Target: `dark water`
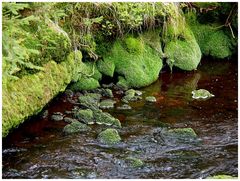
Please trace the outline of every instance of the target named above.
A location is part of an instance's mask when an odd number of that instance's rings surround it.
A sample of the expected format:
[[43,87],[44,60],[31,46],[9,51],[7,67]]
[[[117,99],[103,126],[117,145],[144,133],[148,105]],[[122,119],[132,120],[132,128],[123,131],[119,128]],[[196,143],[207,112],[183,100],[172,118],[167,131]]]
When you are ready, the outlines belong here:
[[[106,127],[99,125],[92,125],[92,131],[70,136],[64,136],[61,129],[67,124],[63,122],[54,122],[50,120],[51,112],[70,110],[74,107],[67,99],[65,95],[60,95],[46,108],[50,115],[44,119],[38,116],[22,125],[3,140],[3,178],[205,178],[211,175],[224,174],[237,176],[238,158],[237,97],[237,61],[204,61],[197,71],[191,72],[176,72],[171,75],[167,72],[163,72],[155,83],[140,90],[144,91],[143,97],[153,94],[157,99],[157,103],[147,103],[143,100],[131,103],[133,110],[121,111],[114,109],[108,112],[121,120],[122,128],[118,130],[123,140],[120,144],[113,146],[101,145],[96,138],[99,132]],[[198,136],[198,143],[186,142],[182,143],[176,142],[170,142],[163,145],[156,141],[155,133],[162,127],[179,128],[192,127]],[[191,90],[203,88],[209,90],[216,97],[202,101],[191,99]],[[125,157],[133,157],[141,159],[145,164],[139,168],[131,168],[125,161]]]

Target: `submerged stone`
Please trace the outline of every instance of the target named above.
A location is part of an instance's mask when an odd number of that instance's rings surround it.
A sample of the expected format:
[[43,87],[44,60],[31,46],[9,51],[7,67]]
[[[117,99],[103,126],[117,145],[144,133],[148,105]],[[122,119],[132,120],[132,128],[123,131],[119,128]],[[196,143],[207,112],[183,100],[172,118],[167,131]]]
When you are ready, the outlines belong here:
[[155,97],[153,96],[147,96],[145,99],[146,101],[151,102],[156,102],[157,101]]
[[192,128],[177,128],[173,129],[170,129],[167,131],[175,136],[176,134],[176,136],[185,137],[193,138],[197,138],[197,134],[195,132]]
[[63,114],[59,112],[55,112],[51,117],[51,120],[55,121],[59,121],[63,120]]
[[119,120],[110,115],[109,113],[103,112],[99,110],[100,111],[95,111],[93,112],[94,116],[95,119],[97,124],[103,124],[109,126],[114,126],[120,128],[121,128],[121,124]]
[[198,89],[200,90],[196,90],[192,91],[192,98],[197,99],[205,99],[210,98],[215,96],[208,91],[204,89]]
[[78,99],[80,104],[86,108],[88,108],[92,110],[97,110],[99,109],[99,105],[98,100],[97,101],[94,97],[88,96],[80,96]]
[[128,104],[123,104],[123,105],[116,108],[119,110],[131,110],[132,109],[131,106],[127,105]]
[[105,109],[114,108],[114,103],[115,105],[116,101],[109,99],[105,100],[104,100],[100,102],[100,107],[101,109]]
[[72,134],[76,133],[85,132],[90,131],[88,130],[92,129],[85,124],[81,123],[77,121],[73,121],[73,122],[69,124],[64,127],[63,132],[66,134]]
[[137,158],[131,157],[127,157],[126,160],[127,164],[131,167],[134,168],[138,168],[143,166],[144,165],[143,161]]
[[66,117],[65,116],[64,121],[67,123],[72,123],[73,122],[78,120],[72,118]]
[[121,141],[121,137],[119,135],[117,130],[115,129],[107,129],[103,131],[98,135],[98,140],[102,143],[110,145],[116,144],[120,142]]
[[139,92],[134,91],[136,90],[131,89],[130,89],[126,91],[125,94],[125,95],[122,99],[122,100],[124,103],[128,103],[130,101],[135,101],[143,99],[140,97],[142,96],[137,95],[141,93]]
[[84,110],[80,110],[74,114],[74,117],[83,122],[87,124],[94,124],[94,120],[93,111],[91,109],[88,109]]

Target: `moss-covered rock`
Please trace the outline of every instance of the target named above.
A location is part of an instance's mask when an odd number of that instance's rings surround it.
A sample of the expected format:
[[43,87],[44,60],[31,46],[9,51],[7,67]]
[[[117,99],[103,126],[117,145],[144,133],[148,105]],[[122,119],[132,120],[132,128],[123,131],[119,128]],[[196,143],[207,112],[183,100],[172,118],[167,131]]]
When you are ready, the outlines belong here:
[[87,124],[94,124],[94,120],[93,111],[91,109],[88,109],[84,110],[80,110],[74,114],[74,117],[83,122]]
[[81,123],[77,121],[73,121],[73,122],[65,126],[63,130],[64,134],[68,134],[66,135],[71,134],[85,132],[90,131],[88,130],[92,129],[85,124]]
[[119,110],[131,110],[132,109],[131,106],[127,105],[128,104],[123,104],[123,105],[116,108]]
[[130,89],[126,91],[125,94],[125,95],[122,99],[123,102],[128,103],[130,101],[135,101],[140,100],[143,98],[139,96],[139,92],[134,90],[135,89]]
[[148,102],[156,102],[157,101],[155,97],[153,96],[148,96],[144,99]]
[[214,97],[213,93],[212,95],[208,90],[202,89],[198,89],[200,90],[196,90],[192,91],[192,98],[197,99],[206,99],[212,97]]
[[63,114],[59,112],[54,113],[51,117],[51,120],[55,121],[59,121],[63,120]]
[[95,78],[81,77],[77,82],[70,86],[70,89],[74,91],[85,90],[89,90],[94,89],[100,87],[98,80],[94,79]]
[[131,157],[127,157],[126,160],[127,164],[131,167],[134,168],[138,168],[143,166],[144,164],[142,160],[137,158]]
[[193,129],[191,128],[175,128],[173,129],[169,129],[168,132],[169,133],[175,136],[183,137],[196,138],[197,136],[197,135]]
[[98,110],[99,108],[99,103],[97,99],[91,96],[87,95],[88,96],[80,96],[78,99],[79,103],[86,108],[88,108],[92,110]]
[[[30,116],[39,113],[44,106],[55,96],[60,92],[65,90],[65,89],[72,79],[73,75],[77,72],[77,66],[75,61],[73,58],[73,53],[71,53],[66,60],[58,64],[54,61],[50,61],[43,66],[44,70],[34,74],[25,76],[15,81],[8,81],[8,83],[3,85],[3,90],[2,94],[3,98],[2,123],[2,134],[4,138],[9,132],[9,130],[16,127],[26,119]],[[81,59],[81,52],[78,52],[79,59]]]
[[114,126],[120,128],[121,128],[121,124],[119,120],[111,116],[109,113],[103,112],[100,110],[99,111],[95,111],[93,112],[95,120],[97,124],[103,124],[109,126]]
[[116,101],[109,99],[105,100],[104,100],[100,102],[100,108],[103,109],[107,109],[114,108],[114,103],[115,105]]
[[115,129],[107,129],[103,131],[98,135],[98,140],[102,143],[110,145],[116,144],[120,142],[121,141],[121,137],[119,135],[117,130]]
[[[111,50],[104,56],[102,61],[100,61],[97,65],[100,72],[106,75],[113,77],[114,73],[121,75],[118,78],[118,85],[122,87],[139,87],[146,86],[150,84],[156,80],[160,71],[162,67],[162,61],[160,57],[160,53],[154,49],[149,46],[144,40],[144,34],[136,38],[131,36],[128,36],[120,40],[120,39],[115,42]],[[158,34],[155,35],[158,36]]]
[[199,46],[191,30],[185,21],[183,15],[179,14],[179,15],[168,21],[164,36],[163,37],[163,41],[165,44],[164,52],[167,59],[167,62],[171,69],[172,69],[173,65],[183,70],[188,70],[188,71],[192,70],[197,69],[198,64],[200,63],[201,55],[201,51]]

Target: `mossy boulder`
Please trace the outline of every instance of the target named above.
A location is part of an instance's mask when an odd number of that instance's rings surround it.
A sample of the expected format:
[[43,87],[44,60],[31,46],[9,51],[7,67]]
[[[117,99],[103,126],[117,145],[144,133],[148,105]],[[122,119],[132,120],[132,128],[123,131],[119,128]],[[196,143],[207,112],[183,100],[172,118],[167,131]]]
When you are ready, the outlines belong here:
[[122,39],[117,40],[113,45],[112,49],[108,53],[103,56],[103,60],[100,60],[97,65],[100,72],[103,74],[113,77],[114,73],[116,73],[119,75],[118,80],[118,85],[122,87],[141,87],[149,85],[153,82],[157,80],[160,71],[162,67],[162,61],[160,57],[160,53],[151,47],[143,39],[144,34],[138,37],[128,36]]
[[[2,119],[2,133],[3,137],[7,136],[7,135],[11,129],[16,127],[25,120],[31,116],[36,114],[40,112],[45,105],[51,100],[60,92],[64,91],[67,86],[71,81],[73,77],[77,72],[78,67],[73,57],[74,53],[70,53],[66,60],[58,64],[54,61],[50,61],[43,66],[44,70],[34,74],[24,76],[17,80],[7,81],[2,85],[3,89],[2,96],[3,96]],[[77,52],[78,56],[81,61],[81,52]]]
[[103,124],[109,126],[114,126],[118,128],[121,128],[121,124],[119,120],[110,115],[109,113],[103,112],[100,110],[99,111],[95,111],[93,112],[95,120],[97,124]]
[[100,87],[100,85],[98,81],[99,80],[97,80],[93,78],[86,77],[82,77],[80,78],[79,78],[77,82],[70,86],[70,89],[74,91],[85,90],[90,90]]
[[86,109],[84,110],[80,110],[74,114],[74,117],[83,122],[87,124],[94,124],[94,120],[93,111],[90,109]]
[[168,22],[167,26],[167,30],[163,38],[163,41],[165,44],[164,52],[167,59],[167,62],[171,70],[173,66],[177,67],[183,70],[187,70],[189,71],[197,69],[198,64],[200,63],[201,57],[201,51],[199,46],[191,30],[185,21],[183,16],[179,15],[181,16],[178,17],[174,20]]
[[68,134],[66,135],[71,134],[85,132],[90,131],[91,128],[89,127],[85,124],[81,123],[77,121],[73,121],[73,122],[65,126],[63,130],[64,134]]
[[107,129],[103,131],[98,135],[98,139],[101,143],[111,145],[119,143],[121,141],[121,137],[119,135],[117,130],[115,129],[109,129],[111,128]]

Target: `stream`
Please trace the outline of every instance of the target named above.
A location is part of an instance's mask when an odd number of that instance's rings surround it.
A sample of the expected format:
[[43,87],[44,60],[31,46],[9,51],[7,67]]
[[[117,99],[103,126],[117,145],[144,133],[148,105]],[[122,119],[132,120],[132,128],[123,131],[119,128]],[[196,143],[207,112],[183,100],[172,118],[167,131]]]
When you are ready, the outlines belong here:
[[[143,94],[143,99],[130,103],[132,110],[119,110],[115,108],[121,104],[118,95],[114,92],[114,98],[117,102],[114,109],[105,110],[121,121],[122,128],[118,130],[122,140],[119,144],[108,146],[101,143],[96,139],[99,132],[107,127],[102,125],[90,125],[92,131],[67,136],[62,133],[63,127],[68,124],[63,121],[54,122],[50,118],[53,112],[61,112],[65,114],[76,106],[67,97],[65,93],[60,94],[50,102],[40,114],[25,122],[3,139],[2,158],[2,178],[9,178],[124,178],[133,179],[140,178],[204,178],[215,175],[225,174],[237,177],[238,169],[238,102],[237,60],[229,60],[216,61],[204,59],[196,72],[175,71],[171,74],[167,71],[161,71],[158,81],[147,87],[139,89]],[[183,142],[169,141],[165,144],[159,144],[157,134],[162,128],[192,128],[197,134],[197,142],[187,141]],[[216,96],[206,100],[193,100],[191,92],[196,89],[206,89]],[[126,161],[127,156],[140,159],[144,164],[140,167],[130,167]],[[151,103],[146,102],[144,98],[150,95],[156,96],[157,102]],[[79,93],[75,93],[73,99],[77,97]]]

